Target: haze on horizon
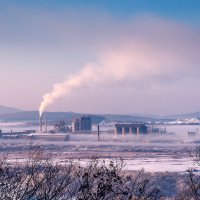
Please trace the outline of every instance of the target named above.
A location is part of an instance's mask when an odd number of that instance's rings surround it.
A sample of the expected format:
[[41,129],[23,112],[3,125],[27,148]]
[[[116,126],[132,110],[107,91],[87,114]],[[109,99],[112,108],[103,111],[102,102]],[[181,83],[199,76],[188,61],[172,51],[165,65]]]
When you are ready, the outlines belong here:
[[199,111],[200,94],[198,90],[200,83],[200,59],[199,55],[200,49],[200,16],[199,12],[200,2],[196,0],[186,1],[170,1],[166,3],[156,0],[150,1],[122,1],[106,0],[98,1],[53,1],[49,0],[41,1],[25,1],[21,0],[9,1],[0,2],[0,77],[1,105],[8,105],[27,110],[37,110],[45,93],[51,92],[54,83],[60,83],[89,66],[98,68],[89,78],[87,83],[71,91],[70,95],[64,95],[47,108],[48,111],[70,111],[88,113],[136,113],[166,115]]

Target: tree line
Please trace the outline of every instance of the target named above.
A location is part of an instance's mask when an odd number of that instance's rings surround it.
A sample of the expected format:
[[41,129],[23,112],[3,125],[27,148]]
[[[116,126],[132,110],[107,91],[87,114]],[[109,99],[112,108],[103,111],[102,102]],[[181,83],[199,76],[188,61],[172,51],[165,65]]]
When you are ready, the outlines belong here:
[[[160,189],[152,182],[151,178],[141,171],[127,172],[123,170],[124,166],[124,163],[122,159],[117,159],[106,161],[104,161],[94,158],[89,161],[83,166],[79,162],[71,160],[67,160],[64,162],[56,162],[51,153],[46,153],[41,146],[31,146],[28,155],[28,159],[23,162],[9,162],[7,155],[1,156],[0,165],[0,200],[150,200],[167,199]],[[188,170],[188,171],[188,176],[185,184],[175,199],[180,200],[200,200],[200,175],[193,169]],[[195,162],[200,166],[200,149],[199,147],[195,149],[195,153],[191,155]]]

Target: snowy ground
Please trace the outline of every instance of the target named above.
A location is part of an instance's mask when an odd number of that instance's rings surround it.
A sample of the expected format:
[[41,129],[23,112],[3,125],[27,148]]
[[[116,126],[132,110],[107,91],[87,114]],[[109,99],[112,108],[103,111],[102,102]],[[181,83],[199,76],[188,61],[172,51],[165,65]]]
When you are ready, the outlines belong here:
[[[0,152],[9,153],[9,159],[13,160],[26,158],[26,154],[31,144],[34,145],[42,145],[47,150],[52,151],[56,159],[62,161],[70,158],[79,159],[84,163],[88,159],[94,156],[104,159],[119,157],[123,158],[126,164],[124,169],[132,170],[143,169],[150,172],[162,172],[166,171],[173,172],[185,172],[188,168],[195,167],[188,153],[200,143],[200,133],[198,133],[199,126],[182,126],[167,126],[167,130],[170,132],[175,132],[175,135],[157,135],[135,136],[115,136],[112,134],[101,133],[100,141],[97,140],[97,135],[88,135],[82,134],[70,135],[70,141],[44,141],[34,140],[34,141],[18,139],[0,140]],[[0,123],[0,129],[7,130],[14,128],[15,130],[30,129],[34,129],[34,127],[27,127],[21,123],[4,124]],[[196,131],[196,136],[188,136],[187,131]]]
[[[111,158],[116,158],[121,157],[124,161],[125,165],[124,168],[129,174],[129,171],[144,169],[146,175],[150,176],[150,178],[154,183],[156,187],[160,188],[164,195],[173,199],[179,192],[187,178],[187,173],[185,173],[188,168],[195,167],[200,170],[194,163],[189,155],[192,150],[198,145],[200,145],[200,134],[198,130],[200,126],[187,126],[183,125],[177,126],[166,126],[168,132],[175,132],[175,135],[155,135],[135,136],[131,135],[123,136],[115,136],[114,134],[101,132],[100,141],[98,141],[97,134],[70,134],[70,141],[54,141],[15,139],[0,139],[0,153],[9,154],[9,160],[12,162],[16,160],[19,162],[27,160],[27,154],[30,148],[30,145],[41,145],[47,152],[52,151],[54,160],[60,162],[65,162],[72,158],[76,161],[81,162],[83,166],[87,164],[90,158],[94,157],[98,157],[103,160],[107,161]],[[14,131],[21,131],[27,129],[37,129],[37,127],[27,125],[23,122],[17,123],[0,123],[0,129],[7,131],[13,130]],[[196,135],[192,136],[188,136],[188,131],[195,131]],[[103,132],[104,131],[113,127],[102,127]],[[93,130],[97,129],[93,126]]]

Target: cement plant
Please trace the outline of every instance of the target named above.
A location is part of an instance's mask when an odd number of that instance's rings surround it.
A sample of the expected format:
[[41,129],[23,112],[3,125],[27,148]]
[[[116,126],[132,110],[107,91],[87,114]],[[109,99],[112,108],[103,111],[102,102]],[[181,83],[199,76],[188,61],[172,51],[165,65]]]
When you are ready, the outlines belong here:
[[82,0],[0,0],[0,200],[200,200],[200,95],[199,91],[200,79],[200,0]]
[[[143,170],[147,173],[153,173],[156,178],[166,176],[170,179],[169,187],[173,187],[177,178],[181,178],[189,168],[193,167],[193,162],[188,153],[193,150],[196,145],[200,144],[200,134],[199,130],[200,124],[197,118],[193,117],[187,118],[183,116],[179,118],[157,119],[125,115],[96,115],[72,113],[54,113],[44,112],[42,116],[38,116],[38,112],[24,112],[22,118],[22,112],[17,114],[8,114],[0,115],[0,148],[2,152],[9,153],[9,161],[13,163],[16,159],[21,162],[25,162],[28,150],[31,146],[40,145],[47,151],[52,152],[58,162],[62,163],[70,160],[79,161],[83,165],[95,156],[97,158],[101,160],[106,160],[120,158],[126,163],[124,170],[131,171]],[[179,191],[174,188],[168,196],[172,197]],[[16,116],[20,118],[20,120],[15,120]],[[160,184],[164,184],[163,180]]]

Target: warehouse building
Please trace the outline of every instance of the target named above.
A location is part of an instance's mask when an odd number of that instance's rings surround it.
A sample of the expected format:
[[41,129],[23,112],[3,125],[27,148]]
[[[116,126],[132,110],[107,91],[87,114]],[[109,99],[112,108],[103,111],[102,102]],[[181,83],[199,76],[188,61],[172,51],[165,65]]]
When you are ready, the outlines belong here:
[[92,117],[84,115],[82,116],[81,116],[73,120],[72,125],[72,131],[75,132],[87,132],[91,131],[92,127],[92,123],[91,118]]
[[115,134],[118,134],[116,135],[121,134],[123,135],[128,134],[146,134],[147,132],[147,127],[144,123],[136,122],[134,123],[116,123],[115,126]]

